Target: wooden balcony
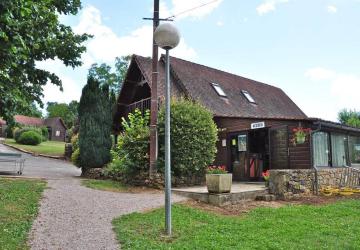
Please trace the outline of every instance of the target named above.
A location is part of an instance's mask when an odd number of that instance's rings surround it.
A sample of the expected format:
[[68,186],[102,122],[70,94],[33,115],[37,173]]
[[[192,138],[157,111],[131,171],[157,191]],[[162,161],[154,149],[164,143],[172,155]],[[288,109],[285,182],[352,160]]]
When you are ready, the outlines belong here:
[[138,109],[144,114],[146,110],[150,110],[151,104],[151,98],[147,98],[136,102],[132,103],[128,105],[127,106],[127,114],[134,112],[137,108]]

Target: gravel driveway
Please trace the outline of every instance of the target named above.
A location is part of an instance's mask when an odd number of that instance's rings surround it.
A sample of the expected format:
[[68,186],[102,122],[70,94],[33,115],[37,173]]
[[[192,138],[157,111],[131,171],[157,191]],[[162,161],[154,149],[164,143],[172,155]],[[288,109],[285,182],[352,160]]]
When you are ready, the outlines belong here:
[[[162,192],[126,193],[121,193],[109,192],[91,189],[80,185],[80,170],[68,162],[40,157],[35,157],[25,154],[26,160],[26,166],[24,170],[23,176],[28,177],[38,177],[45,178],[48,183],[48,187],[44,192],[40,205],[39,215],[34,222],[29,237],[29,246],[33,249],[42,249],[47,250],[58,249],[67,250],[80,249],[84,250],[101,249],[121,249],[112,230],[112,226],[111,221],[118,216],[129,213],[159,207],[164,205],[164,195]],[[0,152],[13,152],[14,150],[5,146],[0,144]],[[173,202],[181,201],[187,199],[179,196],[173,195]],[[7,167],[0,164],[0,175],[10,173],[1,171]]]

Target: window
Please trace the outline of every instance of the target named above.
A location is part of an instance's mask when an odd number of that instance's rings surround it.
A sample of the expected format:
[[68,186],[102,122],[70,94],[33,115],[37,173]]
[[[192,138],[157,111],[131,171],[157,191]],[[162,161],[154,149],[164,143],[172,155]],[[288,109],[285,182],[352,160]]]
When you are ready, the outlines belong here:
[[350,160],[352,164],[360,164],[360,137],[350,136],[349,139],[349,146]]
[[215,90],[219,96],[226,97],[226,94],[225,93],[219,84],[215,83],[212,83],[212,85]]
[[250,103],[256,103],[254,99],[250,94],[248,91],[244,90],[241,91],[242,93]]
[[331,134],[331,138],[332,158],[332,166],[335,167],[341,167],[347,165],[346,158],[346,151],[345,147],[346,141],[346,136],[342,134]]
[[325,167],[329,166],[329,146],[328,133],[322,132],[317,132],[312,135],[313,150],[313,162],[314,166],[319,167]]
[[55,136],[59,137],[60,135],[60,131],[57,130],[55,134]]

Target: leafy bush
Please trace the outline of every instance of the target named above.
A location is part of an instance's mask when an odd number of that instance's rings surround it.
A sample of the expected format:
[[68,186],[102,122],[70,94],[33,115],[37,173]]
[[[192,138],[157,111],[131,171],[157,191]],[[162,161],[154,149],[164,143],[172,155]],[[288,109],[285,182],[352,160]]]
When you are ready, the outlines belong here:
[[40,128],[32,127],[24,127],[22,128],[15,128],[14,131],[14,138],[16,142],[21,143],[19,140],[20,140],[21,135],[25,132],[32,131],[38,133],[41,137],[42,133],[42,130]]
[[[183,99],[178,100],[172,100],[171,105],[171,165],[173,175],[179,177],[186,177],[194,175],[201,175],[205,173],[206,167],[210,165],[214,160],[216,152],[217,130],[216,124],[214,122],[211,112],[201,105],[197,103]],[[163,171],[164,167],[164,155],[165,109],[163,106],[159,112],[159,122],[158,126],[159,130],[159,170]]]
[[74,151],[79,148],[79,138],[78,134],[76,134],[71,138],[72,150]]
[[41,143],[42,139],[42,137],[38,132],[34,131],[26,131],[22,133],[21,134],[18,140],[18,141],[20,144],[29,145],[37,145]]
[[41,128],[42,141],[47,141],[49,137],[48,128],[46,127],[41,127],[40,130]]
[[73,152],[71,156],[71,161],[75,166],[80,167],[80,149],[78,148],[74,151]]
[[144,115],[138,109],[128,115],[128,120],[123,119],[122,124],[124,132],[118,136],[118,143],[116,148],[112,150],[112,162],[107,166],[106,171],[111,174],[123,174],[129,177],[137,175],[144,171],[148,171],[149,165],[149,145],[150,131],[148,126],[149,122],[149,111],[146,111]]

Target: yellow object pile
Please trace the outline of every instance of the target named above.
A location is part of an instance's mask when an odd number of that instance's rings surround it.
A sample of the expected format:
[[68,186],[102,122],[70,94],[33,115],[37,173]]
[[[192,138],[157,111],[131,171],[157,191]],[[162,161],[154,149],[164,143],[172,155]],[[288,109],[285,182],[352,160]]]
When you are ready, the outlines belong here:
[[327,196],[337,195],[348,196],[352,195],[355,193],[360,193],[360,189],[358,188],[351,188],[347,187],[341,188],[325,187],[327,188],[322,188],[320,191],[322,195]]

